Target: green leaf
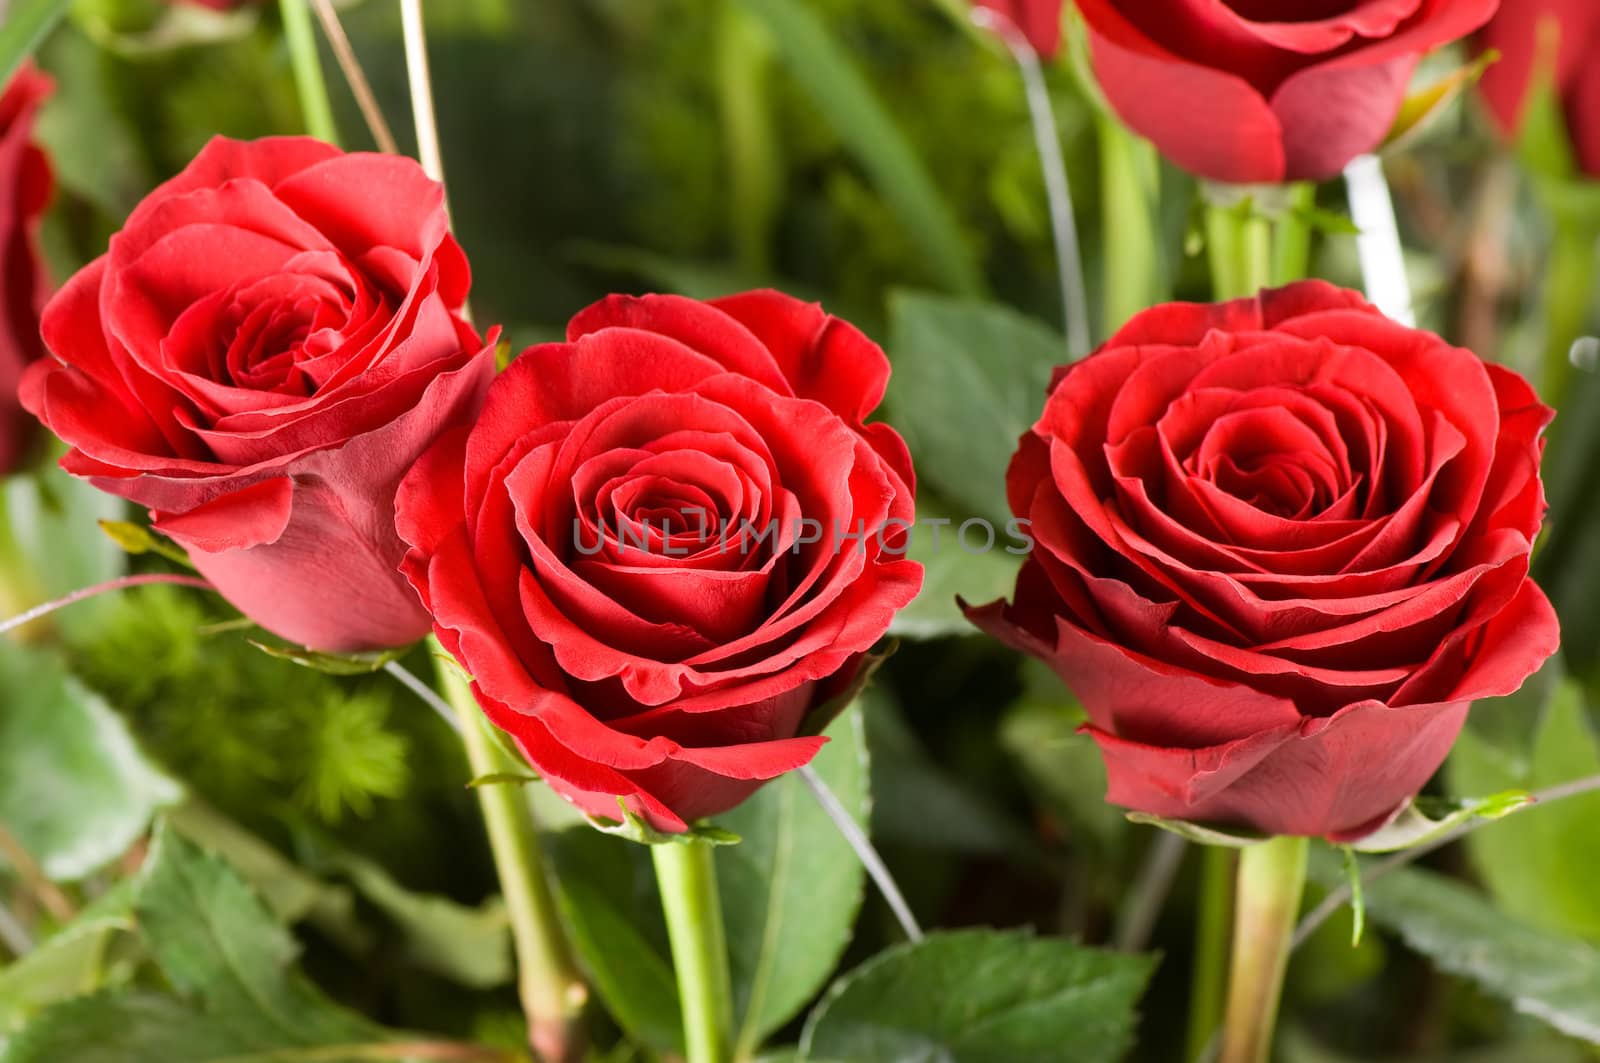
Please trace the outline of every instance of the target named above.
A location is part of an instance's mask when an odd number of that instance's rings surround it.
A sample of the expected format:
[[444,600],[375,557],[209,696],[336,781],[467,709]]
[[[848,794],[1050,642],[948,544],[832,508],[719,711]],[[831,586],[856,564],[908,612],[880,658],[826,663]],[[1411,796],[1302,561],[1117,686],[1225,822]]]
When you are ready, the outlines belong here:
[[[730,956],[736,1029],[736,1056],[752,1055],[768,1035],[786,1023],[824,984],[848,944],[863,897],[865,873],[849,845],[799,777],[792,773],[765,786],[743,804],[720,819],[744,837],[740,845],[718,849],[715,859]],[[830,741],[813,761],[813,768],[859,823],[866,824],[869,815],[868,764],[860,711],[854,708],[836,720],[826,733]]]
[[70,6],[71,0],[14,0],[0,24],[0,86],[8,83],[25,58],[33,52],[64,15]]
[[157,830],[147,862],[133,886],[132,908],[142,939],[176,996],[146,992],[102,993],[61,1003],[40,1012],[0,1050],[0,1063],[211,1063],[279,1060],[378,1058],[364,1049],[380,1048],[393,1035],[330,1001],[292,966],[299,947],[241,878],[222,860],[197,848],[163,823]]
[[55,656],[0,639],[0,819],[53,880],[80,879],[122,854],[146,831],[154,811],[179,799],[180,787],[143,757],[122,720],[101,699],[69,676]]
[[0,970],[0,1035],[17,1027],[28,1016],[47,1005],[97,991],[113,978],[107,971],[109,955],[117,939],[130,937],[135,930],[132,908],[132,889],[124,882],[95,901],[68,924],[21,959]]
[[1565,681],[1564,653],[1553,656],[1513,694],[1476,701],[1467,717],[1466,734],[1485,743],[1519,772],[1525,771],[1538,733],[1552,699]]
[[[124,502],[68,475],[51,462],[30,473],[0,480],[0,600],[16,598],[11,607],[35,604],[118,577],[126,571],[127,557],[97,529],[98,519],[119,517],[126,511]],[[114,604],[109,599],[93,599],[66,609],[30,630],[39,631],[52,624],[70,639],[90,639]]]
[[649,849],[601,833],[584,826],[544,836],[562,917],[596,993],[609,1012],[633,1039],[662,1052],[683,1053],[683,1042],[677,990]]
[[[889,351],[895,365],[889,395],[895,423],[906,436],[923,478],[951,503],[964,508],[964,517],[986,518],[995,529],[1000,556],[1013,560],[1003,552],[1009,510],[1003,477],[1019,439],[1040,416],[1053,367],[1066,359],[1064,339],[1043,324],[998,305],[899,290],[890,297]],[[939,549],[967,558],[956,537],[961,522],[945,530]],[[918,527],[914,540],[931,531]]]
[[[1006,551],[1008,543],[997,540],[996,548],[976,554],[963,549],[955,537],[960,521],[950,517],[926,497],[918,502],[917,530],[909,536],[907,556],[924,564],[924,583],[917,597],[897,614],[890,627],[890,634],[910,639],[929,639],[961,635],[977,636],[979,632],[964,616],[956,599],[982,605],[1010,594],[1022,557]],[[936,544],[931,533],[933,520],[951,520],[949,526],[941,526],[941,540]]]
[[1026,933],[973,930],[932,935],[920,943],[891,948],[838,980],[808,1020],[801,1042],[801,1059],[858,1063],[904,1063],[910,1059],[946,1062],[1055,1059],[1088,1063],[1121,1060],[1132,1042],[1138,1000],[1155,966],[1153,957],[1095,951],[1063,939],[1037,939]]
[[861,704],[871,756],[874,835],[899,844],[1005,857],[1024,865],[1038,866],[1043,858],[1033,837],[1005,815],[990,799],[944,769],[927,751],[905,720],[890,692],[874,687],[866,692]]
[[[1365,886],[1367,917],[1397,932],[1412,949],[1432,960],[1439,969],[1466,978],[1490,993],[1509,1002],[1517,1012],[1539,1018],[1563,1033],[1600,1045],[1600,951],[1581,942],[1548,934],[1505,913],[1476,891],[1436,873],[1409,868],[1395,871]],[[1312,862],[1314,876],[1330,887],[1341,882],[1344,873],[1332,853],[1322,853]]]
[[1538,33],[1533,74],[1529,80],[1516,147],[1523,164],[1531,173],[1545,177],[1568,178],[1579,172],[1562,98],[1557,83],[1560,26],[1556,19],[1543,19]]
[[284,856],[277,849],[203,802],[192,798],[164,813],[166,825],[202,848],[218,853],[260,896],[276,919],[288,925],[307,920],[350,951],[359,951],[369,945],[368,935],[355,919],[354,896],[347,887],[324,882]]
[[[1600,850],[1600,794],[1587,794],[1528,809],[1511,824],[1474,831],[1466,840],[1467,851],[1486,889],[1509,914],[1546,930],[1580,935],[1600,942],[1600,893],[1595,888],[1595,859]],[[1447,763],[1446,779],[1451,792],[1464,793],[1503,787],[1539,789],[1600,773],[1600,743],[1587,715],[1579,686],[1570,680],[1560,683],[1542,715],[1535,717],[1536,729],[1531,748],[1524,758],[1501,750],[1470,729],[1463,733]]]
[[495,896],[473,909],[442,896],[415,892],[400,885],[380,865],[349,853],[340,853],[327,859],[328,866],[348,878],[360,893],[385,913],[402,933],[404,955],[411,964],[472,988],[485,989],[509,983],[514,975],[510,926],[504,903]]
[[1059,699],[1025,698],[1009,709],[1001,725],[1000,742],[1020,763],[1031,792],[1068,827],[1074,846],[1087,844],[1099,859],[1094,862],[1116,877],[1115,860],[1130,833],[1124,813],[1104,800],[1107,787],[1105,766],[1094,741],[1076,732],[1086,717],[1061,688]]
[[372,674],[404,656],[410,647],[366,653],[334,654],[285,645],[269,643],[255,639],[246,639],[249,643],[269,656],[294,663],[329,675],[347,677]]
[[920,158],[851,59],[830,36],[826,27],[804,0],[742,0],[768,26],[781,59],[872,180],[887,209],[897,214],[909,237],[919,242],[932,271],[950,291],[970,296],[978,295],[985,289],[979,266],[957,223]]
[[1532,800],[1531,795],[1522,790],[1507,790],[1489,796],[1451,800],[1421,796],[1413,800],[1395,819],[1378,830],[1352,843],[1350,847],[1360,852],[1375,853],[1391,852],[1415,847],[1435,841],[1469,821],[1477,819],[1492,820],[1499,819],[1527,806]]
[[249,1053],[253,1047],[250,1040],[173,998],[142,991],[120,994],[105,992],[64,1002],[42,1013],[0,1050],[0,1063],[178,1063],[217,1063]]
[[358,1043],[378,1039],[382,1032],[362,1018],[330,1002],[292,967],[300,949],[292,937],[271,915],[250,887],[220,858],[204,852],[163,824],[159,828],[136,892],[135,911],[144,938],[167,979],[180,995],[202,1000],[205,1011],[232,1035],[257,1050],[309,1045]]

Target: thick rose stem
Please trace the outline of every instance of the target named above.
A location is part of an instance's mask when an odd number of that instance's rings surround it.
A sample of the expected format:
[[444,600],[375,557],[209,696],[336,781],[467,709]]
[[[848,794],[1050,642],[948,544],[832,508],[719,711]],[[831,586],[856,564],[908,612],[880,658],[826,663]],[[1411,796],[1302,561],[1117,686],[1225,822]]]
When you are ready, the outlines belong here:
[[1306,877],[1309,841],[1302,837],[1279,837],[1245,848],[1240,854],[1237,887],[1230,985],[1220,1063],[1268,1063],[1290,945]]
[[307,0],[279,0],[285,41],[289,52],[301,108],[308,133],[315,138],[337,145],[337,131],[322,71]]
[[[480,785],[476,790],[511,925],[517,960],[519,997],[528,1022],[530,1044],[544,1061],[559,1063],[583,1057],[578,1019],[587,1000],[587,989],[576,969],[557,911],[553,890],[544,870],[538,837],[526,800],[518,785]],[[466,680],[454,666],[441,659],[437,670],[446,700],[455,713],[474,778],[519,769],[497,744]],[[429,646],[436,655],[445,657],[443,646],[430,637]]]
[[1201,861],[1199,899],[1190,984],[1191,988],[1187,1035],[1188,1058],[1192,1060],[1206,1058],[1206,1049],[1213,1042],[1222,1018],[1228,955],[1228,932],[1233,900],[1234,851],[1223,847],[1201,846],[1198,851]]
[[651,848],[669,934],[682,1011],[688,1063],[727,1063],[732,1057],[732,995],[725,934],[711,843],[700,840],[685,839],[654,844]]

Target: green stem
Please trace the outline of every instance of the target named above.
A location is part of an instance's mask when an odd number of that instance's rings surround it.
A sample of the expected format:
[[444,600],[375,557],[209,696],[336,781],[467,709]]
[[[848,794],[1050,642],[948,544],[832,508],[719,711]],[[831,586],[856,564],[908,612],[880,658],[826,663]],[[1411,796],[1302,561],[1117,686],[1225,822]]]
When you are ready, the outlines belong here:
[[682,1011],[688,1063],[726,1063],[731,1058],[732,996],[726,944],[711,843],[695,840],[653,844],[652,852],[670,939]]
[[[538,839],[526,799],[516,784],[487,784],[476,789],[511,926],[518,967],[518,994],[528,1022],[530,1043],[542,1059],[561,1062],[581,1056],[578,1021],[588,993],[579,975],[558,917],[552,889],[544,871]],[[524,770],[496,742],[466,680],[452,664],[442,660],[438,667],[441,690],[457,716],[473,777]],[[437,656],[446,654],[435,639],[428,643]]]
[[1271,254],[1271,285],[1282,286],[1304,279],[1309,274],[1312,243],[1312,230],[1309,213],[1315,203],[1316,185],[1309,182],[1300,182],[1289,187],[1284,210],[1275,223],[1276,237]]
[[1135,314],[1163,300],[1166,295],[1160,276],[1158,253],[1160,242],[1155,216],[1159,179],[1159,163],[1153,145],[1135,138],[1112,115],[1101,112],[1096,119],[1100,150],[1101,205],[1103,221],[1102,244],[1104,260],[1103,335],[1114,331]]
[[1205,209],[1205,242],[1212,281],[1213,297],[1220,300],[1234,298],[1243,286],[1238,277],[1239,267],[1238,234],[1234,209],[1208,204]]
[[[1222,1010],[1222,988],[1227,976],[1227,932],[1231,902],[1232,851],[1210,847],[1204,849],[1188,1031],[1189,1059],[1201,1059],[1219,1023]],[[1275,264],[1272,223],[1247,196],[1232,202],[1209,201],[1205,209],[1206,239],[1216,298],[1220,300],[1251,297],[1273,282]]]
[[1211,203],[1206,206],[1207,240],[1215,297],[1220,300],[1252,297],[1272,283],[1273,250],[1271,220],[1257,209],[1253,201],[1247,198],[1236,203],[1226,204]]
[[307,131],[312,136],[331,144],[338,144],[338,135],[322,70],[308,0],[279,0],[285,41],[290,55],[297,89]]
[[1547,276],[1545,297],[1546,349],[1539,397],[1548,404],[1559,409],[1569,387],[1573,370],[1570,354],[1573,343],[1585,334],[1595,303],[1597,260],[1600,256],[1600,233],[1592,221],[1558,218]]
[[772,233],[782,199],[783,173],[780,148],[770,113],[769,85],[773,64],[772,41],[764,26],[737,0],[725,0],[720,17],[716,53],[718,94],[729,167],[729,216],[736,257],[742,271],[756,277],[770,274]]
[[1228,939],[1231,916],[1234,851],[1221,846],[1205,846],[1200,849],[1201,861],[1200,896],[1191,981],[1192,990],[1187,1035],[1187,1059],[1202,1060],[1222,1020],[1224,992],[1228,971]]
[[1240,854],[1229,998],[1219,1063],[1268,1063],[1293,931],[1305,883],[1309,842],[1304,837],[1278,837],[1244,849]]

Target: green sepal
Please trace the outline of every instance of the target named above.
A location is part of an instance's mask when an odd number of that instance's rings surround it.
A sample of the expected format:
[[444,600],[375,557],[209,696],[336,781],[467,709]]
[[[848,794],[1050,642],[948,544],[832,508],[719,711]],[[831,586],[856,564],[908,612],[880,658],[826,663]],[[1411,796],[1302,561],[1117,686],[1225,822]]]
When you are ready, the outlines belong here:
[[628,808],[624,797],[618,797],[617,802],[623,819],[615,821],[591,815],[585,817],[591,826],[601,832],[646,845],[667,844],[687,844],[701,842],[713,845],[736,845],[742,840],[739,835],[705,822],[692,824],[687,832],[669,833],[656,830],[642,817]]
[[1525,807],[1533,802],[1532,794],[1521,790],[1509,790],[1481,798],[1457,800],[1427,797],[1417,797],[1392,821],[1378,830],[1350,843],[1349,847],[1360,852],[1379,853],[1399,851],[1430,843],[1469,821],[1477,819],[1496,820]]
[[846,687],[814,709],[804,719],[797,737],[809,737],[822,734],[864,691],[879,668],[898,651],[899,641],[891,638],[880,652],[870,653],[861,661],[856,674]]
[[1152,826],[1178,835],[1188,840],[1201,844],[1234,848],[1244,848],[1270,840],[1270,836],[1244,828],[1227,827],[1166,818],[1143,812],[1129,811],[1125,817],[1132,823]]
[[1355,849],[1349,846],[1340,846],[1345,874],[1351,894],[1352,926],[1351,948],[1359,947],[1364,933],[1366,908],[1363,888],[1362,873]]
[[98,521],[99,527],[116,545],[130,555],[154,554],[190,569],[194,567],[186,552],[175,543],[143,525],[128,521],[103,519]]
[[408,647],[367,653],[343,654],[326,653],[283,644],[274,644],[252,638],[245,641],[269,656],[294,663],[329,675],[346,677],[373,674],[404,655]]
[[542,781],[539,775],[508,771],[506,772],[492,772],[477,776],[469,780],[465,785],[469,790],[491,785],[523,785]]
[[1402,151],[1414,145],[1426,131],[1428,126],[1468,89],[1479,81],[1490,66],[1499,60],[1501,54],[1490,49],[1429,86],[1406,97],[1379,150],[1383,153]]

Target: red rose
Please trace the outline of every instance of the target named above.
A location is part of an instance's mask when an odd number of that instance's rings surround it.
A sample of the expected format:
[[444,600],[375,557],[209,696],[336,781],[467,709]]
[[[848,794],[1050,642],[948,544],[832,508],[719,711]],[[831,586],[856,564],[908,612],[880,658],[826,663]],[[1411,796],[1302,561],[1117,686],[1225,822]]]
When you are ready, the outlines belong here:
[[157,528],[187,548],[198,570],[248,616],[286,638],[321,650],[346,651],[401,645],[426,634],[429,618],[397,570],[404,549],[393,530],[393,497],[401,476],[441,431],[474,415],[494,368],[492,351],[459,315],[470,280],[466,259],[447,230],[442,191],[413,161],[395,156],[349,154],[307,137],[241,142],[218,138],[135,210],[106,253],[71,279],[45,309],[43,336],[57,360],[36,362],[23,381],[23,403],[74,448],[61,462],[68,471],[150,508]]
[[997,12],[1015,25],[1041,59],[1049,61],[1059,53],[1062,40],[1062,20],[1064,0],[974,0],[976,6]]
[[1483,47],[1497,49],[1502,57],[1485,72],[1480,86],[1491,111],[1507,137],[1515,137],[1520,129],[1536,67],[1541,60],[1540,25],[1547,24],[1559,34],[1554,86],[1566,115],[1578,160],[1585,173],[1600,179],[1600,67],[1594,60],[1600,52],[1600,4],[1592,0],[1517,0],[1507,3],[1479,37]]
[[921,566],[896,554],[913,513],[913,475],[905,443],[888,425],[863,423],[883,395],[890,367],[882,351],[849,324],[777,292],[756,292],[705,303],[672,296],[610,297],[577,315],[565,342],[530,348],[495,381],[476,426],[444,436],[404,481],[398,501],[400,534],[412,546],[404,568],[433,613],[437,635],[470,673],[479,702],[555,790],[592,816],[620,819],[619,803],[661,831],[683,831],[689,821],[732,808],[767,780],[809,762],[823,739],[797,736],[810,714],[854,679],[863,656],[920,586]]
[[1546,597],[1527,576],[1530,549],[1545,508],[1538,468],[1549,412],[1517,374],[1384,317],[1357,294],[1307,281],[1251,299],[1216,305],[1169,304],[1142,313],[1089,359],[1059,372],[1041,419],[1021,443],[1006,479],[1013,509],[1030,520],[1037,546],[1019,575],[1014,600],[968,610],[978,626],[1051,664],[1082,700],[1108,768],[1110,801],[1164,817],[1247,826],[1271,833],[1356,837],[1380,825],[1419,790],[1444,759],[1474,699],[1511,693],[1556,649],[1559,629]]
[[0,308],[0,474],[14,470],[20,458],[32,420],[25,417],[16,399],[23,368],[45,352],[39,334],[39,313],[50,291],[36,243],[38,221],[50,197],[53,181],[47,158],[32,142],[34,118],[52,87],[51,80],[28,64],[21,68],[0,97],[0,277],[5,295]]
[[1413,71],[1423,54],[1483,26],[1500,0],[1325,0],[1313,5],[1287,5],[1266,0],[1076,0],[1089,28],[1093,63],[1099,83],[1123,120],[1178,164],[1202,177],[1237,184],[1327,179],[1339,173],[1354,158],[1377,147],[1393,123]]

